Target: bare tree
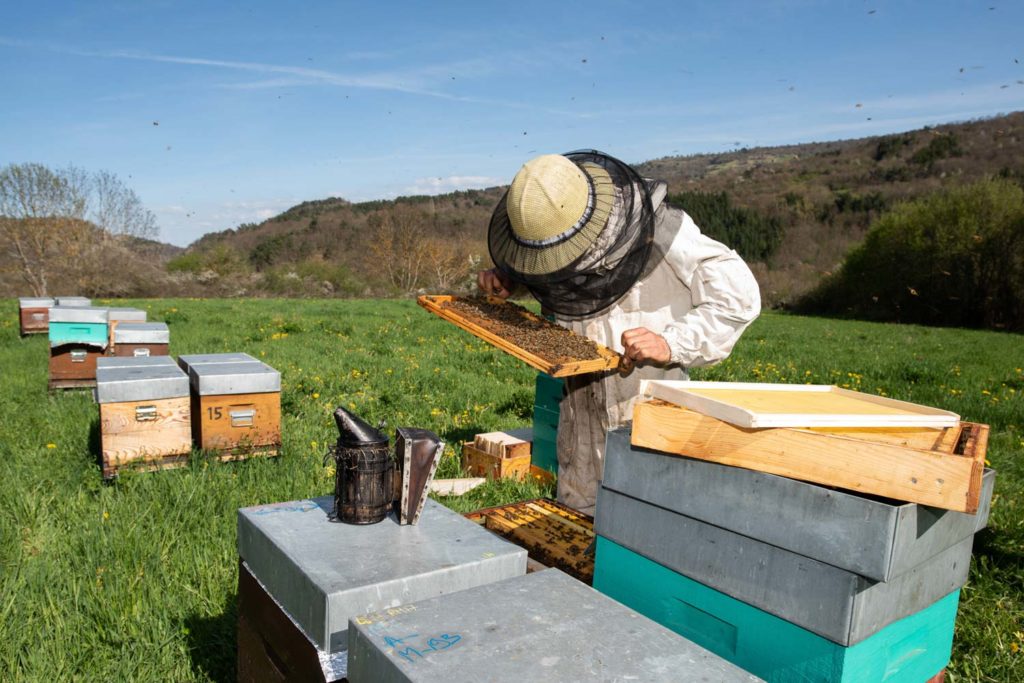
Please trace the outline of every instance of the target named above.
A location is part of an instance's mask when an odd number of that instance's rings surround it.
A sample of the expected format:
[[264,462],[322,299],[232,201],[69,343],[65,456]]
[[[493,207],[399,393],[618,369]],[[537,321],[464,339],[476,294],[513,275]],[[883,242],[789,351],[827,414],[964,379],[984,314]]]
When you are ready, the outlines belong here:
[[399,204],[387,209],[380,210],[367,218],[369,250],[392,285],[404,292],[413,291],[419,284],[427,267],[429,255],[424,247],[429,230],[430,218],[426,213],[411,206]]
[[154,237],[157,233],[155,218],[134,192],[111,173],[103,171],[92,174],[74,167],[56,171],[38,163],[10,164],[0,171],[0,245],[16,265],[22,278],[35,296],[47,295],[53,274],[59,272],[65,281],[87,279],[89,272],[101,272],[104,249],[112,241],[121,241],[130,237]]

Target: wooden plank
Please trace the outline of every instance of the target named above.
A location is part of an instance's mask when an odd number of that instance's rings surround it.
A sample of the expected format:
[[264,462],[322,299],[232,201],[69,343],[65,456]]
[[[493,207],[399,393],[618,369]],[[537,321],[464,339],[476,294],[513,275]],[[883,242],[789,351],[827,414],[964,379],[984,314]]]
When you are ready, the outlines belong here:
[[972,451],[957,455],[826,433],[788,428],[766,429],[746,429],[666,402],[654,400],[639,403],[634,407],[632,445],[765,472],[843,489],[969,513],[977,511],[984,464],[985,439],[976,431]]
[[838,435],[926,450],[932,450],[953,453],[962,427],[958,426],[950,428],[850,428],[822,427],[808,428],[809,431]]
[[[441,305],[455,298],[450,296],[432,295],[421,295],[417,300],[420,306],[503,351],[525,362],[532,367],[553,377],[561,377],[602,371],[618,367],[620,356],[615,352],[601,345],[595,345],[601,358],[557,363],[540,357],[495,334]],[[543,318],[527,312],[531,319],[546,322]],[[502,299],[488,298],[491,303],[504,303]]]
[[[193,396],[192,409],[193,428],[197,447],[206,450],[217,451],[229,449],[239,449],[239,455],[247,448],[266,446],[277,446],[281,443],[280,420],[280,392],[225,395]],[[251,419],[239,419],[248,411],[253,411]]]
[[496,479],[509,478],[523,479],[530,475],[531,458],[529,454],[513,457],[502,457],[484,452],[476,448],[471,443],[464,443],[462,451],[462,468],[473,477],[483,477]]
[[438,495],[445,496],[460,496],[478,487],[486,482],[486,478],[482,477],[472,477],[468,478],[444,479],[435,479],[430,482],[429,491]]
[[731,382],[666,381],[643,381],[640,391],[643,396],[667,401],[745,428],[790,427],[806,428],[813,427],[925,427],[938,428],[955,427],[959,422],[959,416],[951,412],[912,403],[826,385],[771,384]]
[[[99,405],[102,455],[104,469],[121,466],[135,460],[153,460],[169,455],[188,455],[192,448],[190,406],[189,397],[181,397],[148,401],[109,403]],[[155,408],[153,419],[138,420],[138,409]]]

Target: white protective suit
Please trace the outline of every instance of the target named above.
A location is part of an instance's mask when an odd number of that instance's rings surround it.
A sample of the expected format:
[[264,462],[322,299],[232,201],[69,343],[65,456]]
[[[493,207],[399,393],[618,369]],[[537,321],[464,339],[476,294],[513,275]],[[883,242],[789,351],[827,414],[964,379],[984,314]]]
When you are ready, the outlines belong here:
[[626,377],[614,372],[566,378],[567,395],[562,401],[557,435],[558,471],[558,501],[593,515],[598,485],[603,473],[606,432],[631,420],[641,379],[687,379],[687,369],[713,364],[727,357],[741,334],[760,312],[759,288],[749,268],[736,252],[702,234],[692,219],[683,210],[660,203],[665,190],[655,191],[655,243],[646,271],[627,293],[604,312],[584,318],[557,320],[561,325],[622,353],[621,335],[628,329],[644,327],[665,337],[671,350],[671,363],[663,367],[648,366],[636,367]]

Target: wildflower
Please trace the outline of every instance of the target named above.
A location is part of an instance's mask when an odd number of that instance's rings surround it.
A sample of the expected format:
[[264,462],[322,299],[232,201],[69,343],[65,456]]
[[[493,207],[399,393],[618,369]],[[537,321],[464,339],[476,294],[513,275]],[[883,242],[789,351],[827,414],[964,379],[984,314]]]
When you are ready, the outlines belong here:
[[54,449],[56,448],[56,444],[54,443],[47,443],[46,446],[47,449]]
[[108,520],[110,516],[108,511],[103,511],[102,515],[103,519],[104,520]]
[[317,399],[319,398],[320,394],[316,392],[315,391],[312,395],[312,398]]

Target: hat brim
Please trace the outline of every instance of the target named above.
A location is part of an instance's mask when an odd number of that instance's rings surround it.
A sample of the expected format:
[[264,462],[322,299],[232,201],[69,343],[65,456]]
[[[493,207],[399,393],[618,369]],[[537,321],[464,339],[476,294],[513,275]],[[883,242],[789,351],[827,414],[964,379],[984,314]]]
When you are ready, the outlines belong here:
[[577,232],[566,239],[547,246],[530,246],[517,240],[511,226],[506,207],[507,193],[500,201],[493,214],[488,234],[489,246],[493,260],[512,270],[514,275],[534,276],[551,274],[566,268],[583,257],[598,238],[607,225],[616,201],[616,186],[607,170],[593,162],[583,162],[578,165],[588,177],[594,191],[594,207],[590,218]]

